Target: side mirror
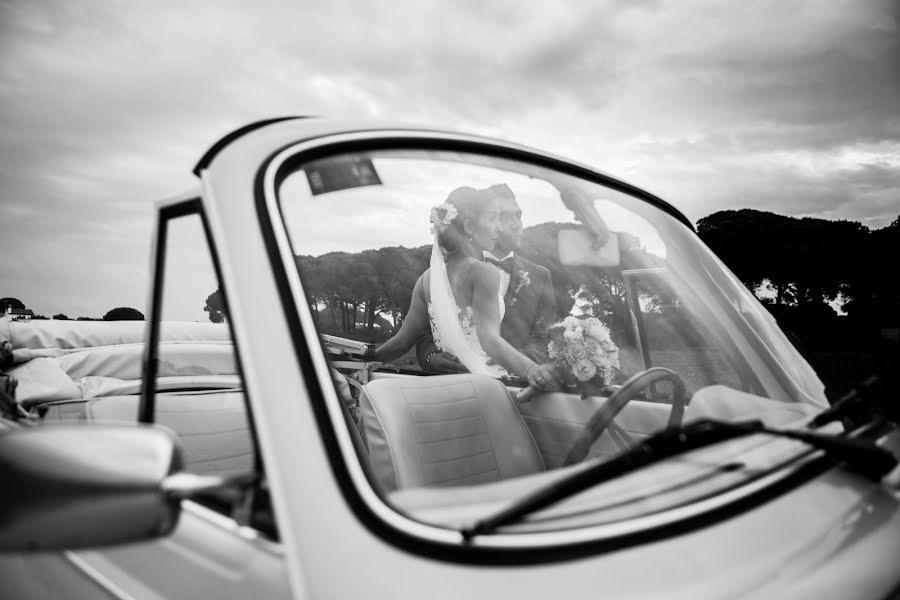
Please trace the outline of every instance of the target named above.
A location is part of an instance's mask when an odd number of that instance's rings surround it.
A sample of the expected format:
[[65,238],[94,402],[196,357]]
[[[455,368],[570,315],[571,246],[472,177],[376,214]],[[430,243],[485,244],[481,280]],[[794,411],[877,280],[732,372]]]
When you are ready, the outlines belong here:
[[164,429],[142,426],[64,425],[12,430],[0,433],[0,480],[3,484],[0,494],[0,552],[85,548],[120,543],[141,541],[166,535],[176,526],[180,512],[179,495],[167,492],[165,481],[181,467],[181,451],[173,435]]
[[563,265],[572,266],[615,267],[619,265],[620,259],[618,236],[611,231],[606,240],[601,240],[590,232],[583,229],[564,229],[559,231],[558,238],[558,249],[560,261]]

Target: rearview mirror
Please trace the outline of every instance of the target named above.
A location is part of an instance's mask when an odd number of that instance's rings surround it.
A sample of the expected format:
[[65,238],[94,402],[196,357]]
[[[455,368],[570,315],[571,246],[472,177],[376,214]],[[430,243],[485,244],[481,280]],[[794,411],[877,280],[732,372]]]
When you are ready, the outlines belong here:
[[563,265],[572,266],[617,267],[620,261],[618,238],[615,233],[610,233],[606,240],[601,241],[592,233],[583,229],[564,229],[559,231],[558,240],[558,249],[560,260]]
[[179,498],[165,491],[164,481],[181,467],[181,451],[172,434],[160,428],[141,426],[67,425],[14,430],[0,433],[0,480],[4,483],[0,498],[0,552],[83,548],[146,540],[168,534],[176,525],[180,510]]

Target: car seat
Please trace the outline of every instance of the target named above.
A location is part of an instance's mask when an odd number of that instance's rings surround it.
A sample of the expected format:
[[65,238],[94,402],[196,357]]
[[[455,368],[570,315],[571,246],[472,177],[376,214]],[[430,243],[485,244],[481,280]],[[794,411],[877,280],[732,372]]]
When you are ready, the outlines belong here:
[[360,410],[369,457],[370,473],[384,492],[413,487],[471,485],[511,478],[545,470],[545,465],[532,436],[505,387],[499,380],[484,375],[456,374],[439,376],[382,378],[371,381],[364,386],[360,396]]

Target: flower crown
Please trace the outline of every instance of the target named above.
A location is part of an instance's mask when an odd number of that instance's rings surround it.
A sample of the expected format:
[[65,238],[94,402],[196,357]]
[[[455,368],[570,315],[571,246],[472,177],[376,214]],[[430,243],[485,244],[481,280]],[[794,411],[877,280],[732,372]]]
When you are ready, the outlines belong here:
[[438,234],[444,232],[453,220],[458,214],[457,208],[449,202],[445,202],[432,208],[430,214],[430,221],[432,224],[431,230],[433,234]]

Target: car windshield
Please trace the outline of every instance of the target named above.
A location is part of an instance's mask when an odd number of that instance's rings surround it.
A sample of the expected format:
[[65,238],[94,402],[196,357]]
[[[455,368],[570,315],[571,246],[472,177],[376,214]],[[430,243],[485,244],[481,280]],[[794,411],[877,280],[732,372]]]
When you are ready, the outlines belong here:
[[[661,429],[697,419],[757,419],[772,427],[800,427],[827,405],[823,384],[750,291],[733,276],[680,217],[661,204],[627,193],[630,187],[595,176],[589,180],[527,162],[467,152],[395,149],[339,154],[288,167],[278,174],[277,198],[312,321],[317,328],[344,414],[359,459],[371,485],[397,509],[421,521],[453,526],[478,517],[569,470],[616,456]],[[803,450],[802,443],[751,437],[669,460],[590,491],[518,526],[544,529],[610,522],[690,502],[768,473]]]

